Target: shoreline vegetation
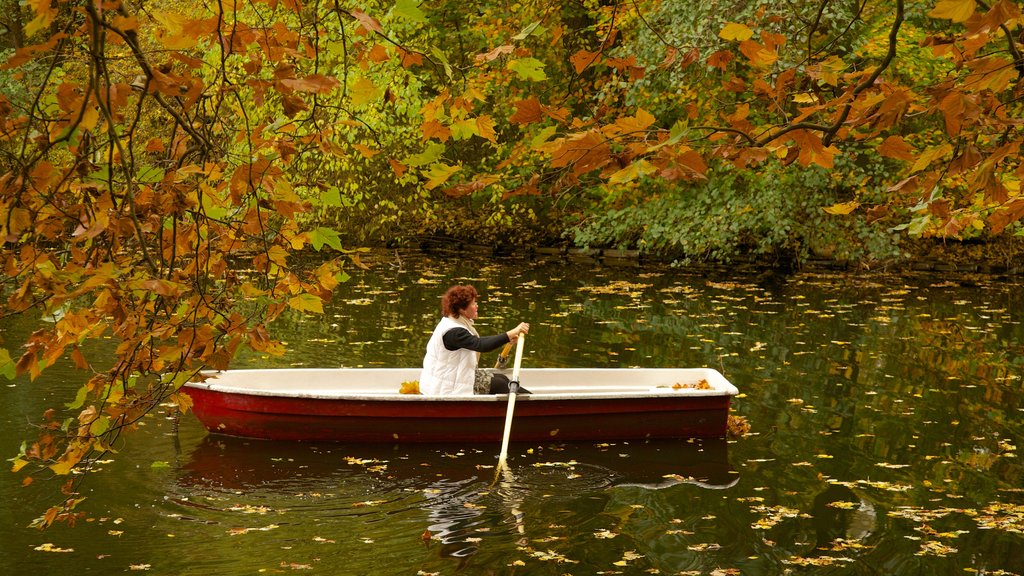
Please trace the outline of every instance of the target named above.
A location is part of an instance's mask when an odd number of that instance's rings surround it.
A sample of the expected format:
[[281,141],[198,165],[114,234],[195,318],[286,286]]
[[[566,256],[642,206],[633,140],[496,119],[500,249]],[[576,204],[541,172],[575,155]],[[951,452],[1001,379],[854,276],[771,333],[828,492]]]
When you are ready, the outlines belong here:
[[[405,243],[400,247],[434,254],[450,252],[497,256],[527,256],[533,258],[562,259],[570,262],[593,263],[614,266],[670,265],[684,269],[726,269],[755,272],[772,271],[785,272],[801,270],[864,271],[911,271],[943,273],[1024,276],[1024,238],[1002,237],[987,241],[958,241],[939,239],[904,239],[899,246],[899,255],[886,259],[847,259],[813,256],[799,260],[789,256],[776,256],[739,252],[726,259],[685,261],[685,255],[668,253],[651,253],[635,249],[583,248],[566,243],[555,245],[523,246],[502,243],[480,244],[442,236],[419,237]],[[399,248],[395,246],[380,246],[379,249]]]

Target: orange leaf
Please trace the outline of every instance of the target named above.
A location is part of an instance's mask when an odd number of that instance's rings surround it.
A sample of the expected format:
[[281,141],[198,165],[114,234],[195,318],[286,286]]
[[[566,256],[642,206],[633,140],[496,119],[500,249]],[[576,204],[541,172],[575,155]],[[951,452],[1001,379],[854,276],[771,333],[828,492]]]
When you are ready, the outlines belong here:
[[996,209],[989,218],[989,223],[991,227],[991,232],[993,235],[1001,233],[1009,224],[1024,217],[1024,199],[1018,198]]
[[539,122],[543,117],[540,101],[535,97],[531,97],[526,99],[515,102],[516,112],[508,119],[512,122],[523,125]]
[[83,354],[80,349],[76,345],[73,349],[70,356],[76,368],[83,370],[89,369],[89,365]]
[[806,130],[797,130],[791,134],[799,149],[799,153],[798,160],[802,166],[808,166],[812,164],[816,164],[826,168],[832,168],[834,155],[839,151],[833,146],[825,147],[822,142],[819,134]]
[[367,56],[370,61],[377,63],[387,61],[390,57],[386,46],[379,44],[375,44],[369,52]]
[[368,158],[372,158],[376,155],[380,153],[380,150],[376,150],[372,149],[365,145],[361,144],[353,144],[353,148],[360,152],[364,157]]
[[432,138],[435,138],[441,142],[447,141],[451,136],[451,130],[447,127],[436,120],[430,120],[425,122],[420,126],[423,134],[423,140],[428,140]]
[[908,161],[915,160],[914,150],[901,136],[893,135],[885,139],[878,149],[879,154],[885,157]]
[[752,40],[747,40],[740,43],[739,50],[750,60],[751,64],[757,67],[766,67],[775,63],[778,59],[778,55],[775,51],[767,49],[764,45]]
[[401,59],[401,63],[404,68],[410,68],[415,65],[422,65],[423,61],[423,55],[418,53],[407,51],[401,48],[395,48]]
[[321,94],[328,93],[340,85],[340,81],[333,77],[316,74],[301,78],[288,78],[280,80],[280,84],[294,91],[316,93]]
[[948,135],[955,138],[959,135],[963,121],[974,107],[973,102],[964,94],[960,92],[952,92],[942,99],[939,106],[944,118],[947,132]]
[[724,50],[713,53],[708,59],[707,64],[712,67],[724,70],[735,57],[735,56],[732,52],[725,50]]
[[601,52],[593,52],[585,50],[580,50],[570,57],[570,61],[574,67],[577,74],[581,73],[588,67],[594,64],[601,55]]
[[513,45],[503,45],[497,47],[486,53],[476,55],[474,59],[478,62],[490,62],[504,55],[511,54],[515,48]]
[[378,20],[359,10],[354,9],[350,11],[350,15],[357,20],[364,29],[370,32],[375,32],[383,34],[384,30]]
[[492,117],[488,115],[481,115],[476,118],[477,135],[493,143],[496,143],[496,133],[494,129],[495,123]]
[[388,159],[391,167],[397,178],[402,178],[409,167],[393,159]]

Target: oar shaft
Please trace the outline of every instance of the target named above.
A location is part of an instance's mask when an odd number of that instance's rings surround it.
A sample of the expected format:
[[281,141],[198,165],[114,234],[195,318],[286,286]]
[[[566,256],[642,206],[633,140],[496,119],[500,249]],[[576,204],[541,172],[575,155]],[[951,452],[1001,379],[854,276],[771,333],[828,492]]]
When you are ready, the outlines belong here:
[[513,376],[510,384],[510,388],[502,441],[501,449],[497,466],[495,471],[500,471],[506,464],[507,451],[510,435],[516,397],[516,391],[518,387],[518,382],[524,346],[525,336],[521,334],[518,338],[516,353],[513,370]]
[[522,366],[522,348],[526,346],[526,334],[519,334],[519,340],[516,344],[515,349],[515,362],[512,366],[512,380],[519,382],[519,367]]

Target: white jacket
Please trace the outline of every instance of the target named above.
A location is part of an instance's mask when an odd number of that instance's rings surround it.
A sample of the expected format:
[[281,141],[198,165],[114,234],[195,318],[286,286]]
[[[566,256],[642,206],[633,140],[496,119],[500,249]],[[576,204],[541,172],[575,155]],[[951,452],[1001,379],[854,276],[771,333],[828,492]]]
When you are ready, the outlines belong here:
[[475,370],[477,366],[479,354],[473,350],[463,349],[452,351],[445,348],[443,341],[444,334],[453,328],[465,328],[464,325],[451,318],[446,316],[437,325],[427,344],[419,385],[420,393],[427,395],[472,395],[474,391]]

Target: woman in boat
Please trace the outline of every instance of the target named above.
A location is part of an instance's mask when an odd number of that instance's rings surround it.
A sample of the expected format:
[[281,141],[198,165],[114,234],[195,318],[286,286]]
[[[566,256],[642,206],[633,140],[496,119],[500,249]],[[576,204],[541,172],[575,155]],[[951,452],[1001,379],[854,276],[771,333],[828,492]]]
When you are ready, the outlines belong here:
[[[529,324],[521,323],[511,330],[493,336],[481,337],[474,326],[474,322],[478,315],[477,291],[472,285],[455,285],[448,289],[442,299],[442,318],[428,341],[419,383],[420,393],[430,395],[464,395],[494,393],[508,393],[509,379],[502,374],[477,368],[480,352],[492,351],[507,343],[515,342],[521,334],[528,334]],[[521,393],[529,393],[521,388]]]

